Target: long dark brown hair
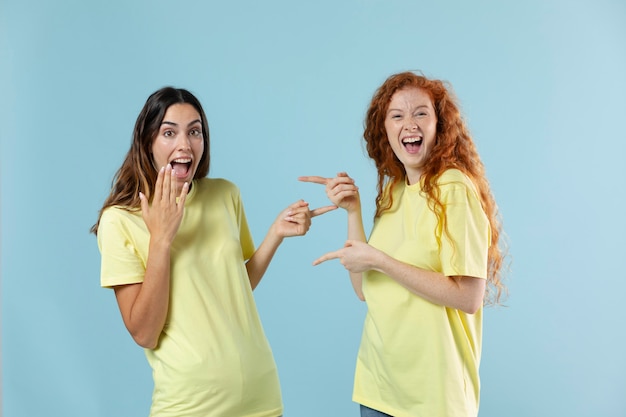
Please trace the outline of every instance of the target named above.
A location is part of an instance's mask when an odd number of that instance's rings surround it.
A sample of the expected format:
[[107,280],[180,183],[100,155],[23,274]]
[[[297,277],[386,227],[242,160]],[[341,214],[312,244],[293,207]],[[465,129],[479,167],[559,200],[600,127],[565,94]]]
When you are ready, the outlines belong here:
[[502,229],[497,206],[485,174],[485,169],[467,127],[461,115],[451,88],[445,81],[430,79],[412,72],[403,72],[391,76],[378,88],[372,99],[366,115],[364,137],[368,154],[374,160],[378,174],[375,218],[379,216],[393,205],[392,191],[395,185],[406,179],[406,170],[393,151],[388,140],[385,127],[385,118],[391,100],[396,91],[407,88],[418,88],[430,95],[437,117],[437,130],[435,142],[425,163],[420,180],[430,205],[444,230],[447,231],[447,221],[445,211],[439,197],[440,191],[436,180],[444,171],[455,168],[463,172],[472,180],[478,191],[484,211],[488,217],[491,228],[491,245],[488,251],[488,282],[486,298],[486,304],[497,304],[506,289],[502,281],[501,272],[504,257],[500,239]]
[[153,93],[147,100],[137,119],[135,124],[131,146],[122,165],[114,176],[110,193],[99,212],[98,219],[89,231],[97,235],[98,225],[103,212],[106,208],[113,206],[120,206],[130,211],[138,210],[140,206],[139,191],[143,192],[147,198],[151,199],[158,173],[154,165],[152,147],[167,109],[172,105],[184,103],[192,105],[201,117],[204,151],[193,179],[206,177],[209,171],[210,159],[210,146],[208,122],[200,102],[193,94],[186,90],[170,87],[164,87]]

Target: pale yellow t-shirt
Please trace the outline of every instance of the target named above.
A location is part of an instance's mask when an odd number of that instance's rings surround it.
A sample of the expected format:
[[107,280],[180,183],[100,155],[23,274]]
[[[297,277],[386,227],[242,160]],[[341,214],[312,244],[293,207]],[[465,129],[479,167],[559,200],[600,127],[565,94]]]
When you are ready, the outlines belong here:
[[[275,417],[282,414],[282,402],[276,366],[257,311],[244,262],[254,253],[254,245],[247,223],[238,188],[226,180],[205,178],[194,181],[185,204],[184,217],[171,249],[171,280],[170,305],[165,326],[155,350],[145,349],[146,356],[153,370],[154,386],[151,413],[152,417]],[[98,242],[102,257],[101,285],[105,287],[143,282],[148,254],[149,234],[140,212],[133,213],[113,206],[103,213],[98,230]]]
[[[368,307],[356,368],[353,401],[397,417],[473,417],[477,415],[479,402],[479,370],[482,330],[482,308],[474,315],[432,303],[410,292],[388,276],[375,271],[369,271],[363,274],[363,291]],[[423,269],[441,272],[446,276],[461,275],[483,278],[487,277],[487,253],[490,242],[490,227],[474,186],[467,176],[456,170],[447,170],[439,179],[441,198],[447,212],[448,228],[454,242],[453,246],[438,224],[435,215],[429,207],[419,184],[409,186],[403,183],[395,185],[393,207],[375,221],[369,243],[396,259]]]

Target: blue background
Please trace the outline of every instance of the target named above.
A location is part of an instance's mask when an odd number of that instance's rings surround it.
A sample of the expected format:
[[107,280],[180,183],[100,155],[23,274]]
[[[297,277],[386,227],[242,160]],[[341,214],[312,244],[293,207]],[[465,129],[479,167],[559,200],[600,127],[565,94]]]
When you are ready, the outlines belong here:
[[[345,169],[361,187],[368,231],[373,211],[375,172],[360,143],[364,114],[372,94],[389,74],[409,69],[452,82],[475,138],[503,216],[513,261],[507,306],[485,310],[481,416],[626,416],[626,369],[624,312],[626,228],[626,137],[623,126],[626,109],[626,2],[614,0],[442,1],[375,0],[259,1],[167,1],[1,0],[0,5],[1,262],[2,284],[2,409],[6,417],[59,416],[147,416],[152,386],[150,371],[144,357],[125,330],[112,292],[99,287],[99,255],[94,236],[88,233],[128,147],[134,121],[148,95],[165,84],[188,88],[202,100],[210,123],[213,161],[210,176],[228,178],[240,186],[257,245],[281,208],[302,197],[315,206],[327,204],[321,185],[297,183],[298,175],[332,175]],[[318,217],[307,237],[286,240],[255,295],[279,367],[287,416],[357,416],[357,406],[351,402],[352,377],[365,307],[353,294],[345,271],[337,261],[311,267],[313,259],[344,244],[346,214],[338,211]]]

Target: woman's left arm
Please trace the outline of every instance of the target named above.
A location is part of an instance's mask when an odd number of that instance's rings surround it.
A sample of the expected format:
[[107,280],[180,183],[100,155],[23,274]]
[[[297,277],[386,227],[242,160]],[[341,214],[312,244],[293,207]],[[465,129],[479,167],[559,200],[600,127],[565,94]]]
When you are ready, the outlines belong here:
[[315,265],[331,259],[339,259],[344,267],[352,273],[358,273],[370,270],[375,270],[390,277],[415,294],[433,303],[461,310],[469,314],[475,314],[483,304],[486,281],[485,279],[466,276],[446,276],[441,273],[422,269],[400,261],[392,257],[364,242],[353,240],[348,240],[343,248],[326,254],[315,261]]
[[469,314],[475,314],[483,304],[486,283],[486,279],[467,276],[446,276],[442,273],[422,269],[397,260],[369,246],[378,253],[372,257],[374,261],[370,268],[387,275],[415,294],[433,303],[461,310]]
[[323,207],[313,210],[309,210],[309,206],[307,202],[300,200],[282,211],[273,223],[263,241],[246,264],[247,271],[252,289],[255,289],[264,275],[279,246],[286,237],[298,236],[302,236],[306,234],[310,227],[312,217],[320,215],[337,208],[336,206],[329,206]]

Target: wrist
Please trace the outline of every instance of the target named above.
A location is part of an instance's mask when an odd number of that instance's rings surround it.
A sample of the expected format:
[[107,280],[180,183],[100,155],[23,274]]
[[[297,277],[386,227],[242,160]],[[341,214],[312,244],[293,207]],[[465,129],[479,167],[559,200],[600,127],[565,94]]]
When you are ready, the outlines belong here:
[[278,225],[275,222],[270,228],[266,237],[266,240],[270,241],[268,242],[270,243],[274,243],[278,246],[282,242],[285,237],[282,233],[281,235]]
[[388,269],[386,266],[388,260],[388,256],[383,252],[377,249],[373,248],[372,256],[370,262],[369,269],[373,270],[387,275]]
[[360,223],[362,219],[362,213],[359,206],[356,208],[347,211],[348,222],[353,222]]
[[169,239],[163,238],[157,238],[153,236],[151,236],[149,244],[150,252],[154,251],[169,252],[169,251],[171,247],[171,242]]

